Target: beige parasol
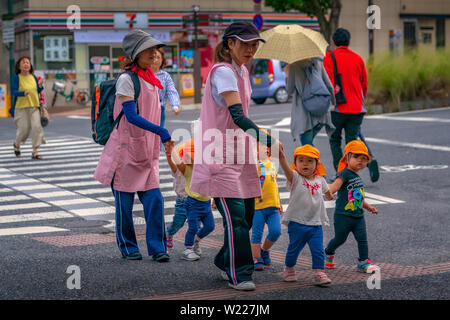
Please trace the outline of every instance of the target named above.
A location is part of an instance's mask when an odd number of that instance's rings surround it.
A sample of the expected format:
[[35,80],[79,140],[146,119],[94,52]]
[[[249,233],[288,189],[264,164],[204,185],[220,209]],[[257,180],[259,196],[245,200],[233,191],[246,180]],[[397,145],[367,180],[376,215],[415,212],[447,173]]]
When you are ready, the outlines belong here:
[[327,42],[319,32],[293,24],[294,25],[279,25],[260,34],[261,37],[266,40],[266,43],[261,43],[254,57],[255,58],[275,59],[286,62],[290,64],[296,61],[325,55],[328,44]]

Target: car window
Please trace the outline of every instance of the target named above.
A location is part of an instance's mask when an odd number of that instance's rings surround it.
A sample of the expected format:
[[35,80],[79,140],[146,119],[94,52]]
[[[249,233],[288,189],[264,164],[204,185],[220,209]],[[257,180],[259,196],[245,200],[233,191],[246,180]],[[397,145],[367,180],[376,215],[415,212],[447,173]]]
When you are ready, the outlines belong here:
[[252,72],[254,74],[263,74],[268,72],[268,60],[266,59],[259,59],[261,60],[257,60],[253,61],[255,62]]
[[284,62],[281,61],[280,63],[282,71],[283,69],[284,71],[284,69],[288,63]]

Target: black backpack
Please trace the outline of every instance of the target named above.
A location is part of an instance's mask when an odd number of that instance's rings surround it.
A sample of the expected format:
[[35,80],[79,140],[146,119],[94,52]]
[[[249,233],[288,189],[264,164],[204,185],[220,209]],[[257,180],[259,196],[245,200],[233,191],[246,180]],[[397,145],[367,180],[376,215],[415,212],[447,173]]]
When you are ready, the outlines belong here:
[[[123,109],[115,120],[113,114],[116,95],[116,87],[117,79],[107,80],[102,82],[94,87],[94,94],[92,95],[91,114],[92,137],[95,142],[101,145],[105,145],[108,140],[111,133],[115,126],[118,127],[120,121],[124,113]],[[139,79],[136,73],[130,70],[126,70],[125,73],[129,74],[133,82],[135,93],[134,99],[136,104],[138,114],[139,114],[138,99],[140,92],[140,84]]]

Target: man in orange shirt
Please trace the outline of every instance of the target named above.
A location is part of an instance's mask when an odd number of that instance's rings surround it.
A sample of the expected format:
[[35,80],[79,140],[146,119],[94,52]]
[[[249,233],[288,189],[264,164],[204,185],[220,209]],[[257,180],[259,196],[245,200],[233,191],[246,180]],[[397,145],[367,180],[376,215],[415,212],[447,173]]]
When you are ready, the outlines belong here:
[[[367,91],[367,75],[364,62],[360,56],[348,48],[350,41],[350,33],[345,29],[339,27],[333,35],[333,41],[335,49],[326,53],[324,60],[324,65],[331,82],[335,88],[335,94],[343,90],[346,101],[342,103],[337,103],[336,107],[332,109],[331,116],[333,124],[336,128],[330,138],[330,146],[333,157],[333,164],[336,170],[343,155],[341,144],[342,138],[341,136],[343,128],[345,132],[345,142],[347,143],[357,139],[364,114],[367,112],[364,101]],[[341,84],[342,88],[336,83],[335,70],[333,63],[332,52],[335,58],[337,73],[341,75]]]

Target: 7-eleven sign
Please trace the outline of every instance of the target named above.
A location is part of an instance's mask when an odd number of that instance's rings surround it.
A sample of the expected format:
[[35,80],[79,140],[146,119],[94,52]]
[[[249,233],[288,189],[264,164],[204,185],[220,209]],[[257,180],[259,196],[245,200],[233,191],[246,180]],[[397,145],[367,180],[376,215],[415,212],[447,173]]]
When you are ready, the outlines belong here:
[[118,13],[114,14],[114,22],[115,28],[127,29],[140,28],[147,28],[148,26],[148,20],[147,13]]

